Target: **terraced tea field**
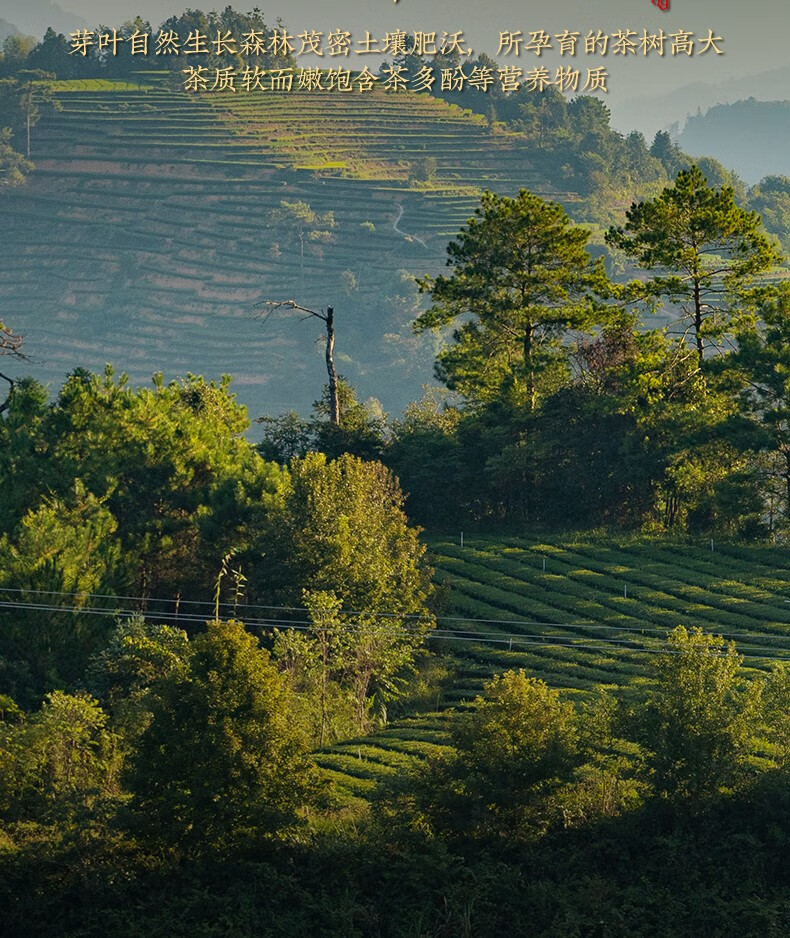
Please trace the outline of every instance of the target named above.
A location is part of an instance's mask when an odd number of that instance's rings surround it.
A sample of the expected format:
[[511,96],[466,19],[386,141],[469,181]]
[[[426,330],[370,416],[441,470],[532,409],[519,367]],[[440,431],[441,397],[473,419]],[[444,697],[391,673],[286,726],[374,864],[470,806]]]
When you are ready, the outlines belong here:
[[339,744],[317,755],[342,793],[353,799],[365,798],[377,779],[393,773],[445,743],[454,707],[467,705],[494,673],[518,667],[575,697],[599,687],[634,686],[648,682],[651,657],[665,647],[665,635],[677,625],[698,626],[734,641],[746,667],[757,674],[777,660],[790,661],[790,556],[785,548],[720,545],[703,547],[642,540],[621,544],[612,541],[475,537],[464,541],[434,538],[428,541],[437,579],[448,591],[449,607],[439,620],[434,647],[453,654],[459,674],[438,711],[401,721],[372,736]]
[[[234,374],[239,397],[255,415],[308,406],[320,393],[324,378],[315,329],[278,318],[262,324],[255,306],[260,300],[297,297],[305,305],[336,305],[340,370],[366,395],[377,395],[389,409],[400,409],[430,377],[434,351],[431,338],[411,336],[410,323],[419,307],[411,275],[441,270],[447,243],[474,210],[484,185],[511,193],[525,185],[552,197],[530,166],[527,139],[501,134],[492,136],[482,118],[426,95],[374,93],[354,96],[324,93],[191,95],[166,88],[157,74],[141,74],[138,81],[59,81],[54,90],[62,109],[43,118],[34,131],[32,157],[37,167],[26,186],[6,193],[0,206],[3,243],[0,276],[4,320],[25,335],[37,377],[57,384],[77,365],[100,370],[109,359],[138,382],[148,381],[152,372]],[[332,211],[335,225],[324,238],[271,215],[284,202],[306,202],[319,216]]]

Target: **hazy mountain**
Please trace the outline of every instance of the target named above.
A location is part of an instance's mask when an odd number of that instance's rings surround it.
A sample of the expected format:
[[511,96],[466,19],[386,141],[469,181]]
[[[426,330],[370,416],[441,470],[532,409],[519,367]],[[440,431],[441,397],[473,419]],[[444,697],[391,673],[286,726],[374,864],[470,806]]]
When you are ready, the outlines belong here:
[[64,9],[52,0],[2,0],[2,14],[24,34],[41,37],[50,25],[59,32],[66,33],[86,25],[85,21],[78,16]]
[[650,138],[660,129],[668,129],[674,124],[682,127],[689,117],[718,105],[736,102],[751,98],[761,101],[775,101],[790,98],[790,65],[772,70],[716,83],[695,82],[663,95],[647,96],[643,95],[612,104],[612,123],[619,131],[628,132],[636,128]]
[[0,42],[3,42],[8,36],[17,35],[21,32],[16,26],[8,22],[4,19],[0,17]]
[[682,149],[694,156],[712,155],[739,174],[747,182],[754,183],[767,175],[790,175],[790,101],[758,101],[754,97],[733,103],[717,105],[706,112],[689,118],[677,141]]

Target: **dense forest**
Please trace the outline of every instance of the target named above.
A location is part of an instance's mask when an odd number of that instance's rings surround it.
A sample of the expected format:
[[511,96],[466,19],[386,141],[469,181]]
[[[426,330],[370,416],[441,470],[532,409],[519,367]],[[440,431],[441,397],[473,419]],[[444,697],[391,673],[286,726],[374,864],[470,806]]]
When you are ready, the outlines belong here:
[[[775,535],[786,528],[790,490],[787,379],[790,314],[787,285],[768,276],[782,258],[755,214],[738,206],[732,189],[711,187],[697,166],[681,173],[658,197],[632,206],[625,225],[609,229],[607,242],[634,265],[639,277],[623,284],[608,278],[603,260],[588,251],[589,231],[573,224],[561,208],[524,191],[515,199],[486,194],[479,210],[448,249],[450,274],[418,281],[432,304],[415,322],[415,330],[444,329],[461,319],[436,359],[436,374],[446,387],[431,389],[388,428],[374,408],[358,405],[350,388],[343,390],[341,426],[326,426],[324,402],[317,405],[315,419],[303,421],[294,413],[266,420],[262,452],[281,461],[317,447],[332,455],[345,450],[385,461],[404,483],[411,515],[431,528],[462,524],[616,526],[659,532],[674,530],[752,537]],[[670,327],[651,327],[650,317],[666,303],[677,312]]]
[[[394,420],[373,399],[363,402],[334,364],[330,310],[296,307],[326,325],[327,384],[308,418],[296,411],[255,417],[259,443],[227,376],[134,384],[125,374],[74,367],[54,396],[38,379],[0,374],[0,935],[380,936],[785,936],[790,928],[790,668],[787,655],[787,580],[775,572],[790,533],[790,291],[784,275],[787,180],[771,178],[749,191],[714,161],[692,164],[664,133],[653,142],[614,134],[599,100],[548,93],[541,98],[501,97],[484,102],[492,135],[508,128],[541,139],[547,167],[584,199],[577,215],[525,188],[511,197],[489,191],[447,246],[444,274],[415,273],[412,330],[436,336],[435,384]],[[28,135],[57,99],[49,93],[51,78],[121,74],[121,59],[70,56],[54,30],[35,44],[13,35],[5,42],[0,107],[12,118],[0,138],[0,182],[20,186],[30,169]],[[613,563],[573,564],[564,575],[551,539],[582,531],[599,543],[618,537]],[[706,585],[680,588],[663,561],[633,573],[627,543],[669,544]],[[266,28],[258,12],[240,18],[229,9],[219,15],[189,11],[167,27]],[[753,580],[737,580],[739,559],[712,553],[719,543],[761,545]],[[36,354],[10,322],[0,324],[0,365]],[[495,538],[499,568],[482,549],[464,544],[464,532]],[[681,554],[679,545],[705,539],[712,560]],[[610,203],[615,190],[635,195],[629,209],[614,218]],[[320,231],[335,223],[306,206],[295,211]],[[443,727],[428,740],[414,729],[427,712]],[[430,548],[440,531],[461,534],[452,551]],[[362,797],[347,797],[341,766],[358,779]],[[533,559],[523,547],[525,535],[546,535]],[[538,648],[554,658],[558,671],[542,671]],[[519,572],[534,561],[537,571],[527,590]],[[580,576],[598,584],[576,602]],[[702,606],[704,590],[718,595],[720,610]],[[552,607],[551,585],[574,604]],[[494,658],[479,651],[482,640],[500,642]],[[373,739],[393,751],[385,766]],[[635,614],[651,600],[664,612]]]

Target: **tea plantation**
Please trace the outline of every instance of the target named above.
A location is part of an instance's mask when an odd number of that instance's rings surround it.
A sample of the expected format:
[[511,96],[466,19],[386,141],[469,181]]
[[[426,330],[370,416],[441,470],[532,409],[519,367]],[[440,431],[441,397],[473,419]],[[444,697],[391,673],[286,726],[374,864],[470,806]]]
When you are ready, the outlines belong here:
[[[548,197],[559,196],[531,169],[526,138],[502,132],[492,135],[483,117],[427,95],[374,93],[354,96],[316,92],[189,95],[167,87],[161,74],[143,72],[135,81],[77,80],[55,82],[54,91],[61,109],[43,118],[33,133],[32,156],[36,168],[26,185],[8,193],[3,202],[4,249],[0,264],[5,319],[26,336],[26,346],[37,362],[36,375],[57,385],[77,365],[100,370],[108,360],[141,383],[161,369],[169,378],[189,371],[214,376],[233,373],[239,397],[256,415],[306,407],[321,394],[323,375],[316,329],[279,317],[261,322],[259,301],[296,298],[304,305],[337,307],[338,365],[364,396],[377,395],[388,409],[400,409],[430,377],[435,348],[430,338],[414,338],[409,327],[420,306],[412,276],[443,268],[446,244],[472,213],[485,186],[511,194],[524,185]],[[283,203],[304,203],[321,219],[332,213],[334,223],[306,229],[281,210]]]
[[436,711],[393,722],[387,729],[365,738],[343,742],[318,754],[317,759],[342,793],[359,800],[370,794],[376,781],[445,746],[454,708],[468,706],[492,674],[517,667],[578,698],[598,687],[619,688],[646,684],[651,656],[665,647],[665,634],[679,624],[702,628],[734,641],[746,667],[756,673],[769,667],[774,660],[790,661],[790,568],[786,550],[778,547],[675,544],[638,538],[624,543],[597,539],[467,537],[462,547],[459,539],[436,538],[429,541],[437,581],[447,593],[447,608],[439,620],[433,648],[453,656],[457,677],[443,695]]

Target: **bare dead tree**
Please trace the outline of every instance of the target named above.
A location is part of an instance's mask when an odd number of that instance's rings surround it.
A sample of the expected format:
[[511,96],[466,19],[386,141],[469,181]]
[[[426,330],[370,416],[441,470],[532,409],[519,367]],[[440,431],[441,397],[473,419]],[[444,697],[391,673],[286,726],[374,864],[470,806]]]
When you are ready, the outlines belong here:
[[329,387],[330,409],[330,422],[336,426],[340,426],[340,410],[338,392],[338,377],[334,361],[335,330],[334,325],[334,308],[330,305],[325,310],[316,310],[304,307],[292,300],[285,301],[267,301],[257,305],[269,308],[265,318],[282,309],[293,310],[307,314],[301,319],[304,321],[312,317],[318,319],[324,323],[325,331],[325,356]]
[[[0,356],[7,355],[14,359],[21,360],[26,360],[26,356],[22,353],[22,343],[23,337],[13,332],[0,321]],[[8,383],[9,387],[9,391],[7,397],[0,405],[0,416],[8,409],[16,384],[15,380],[0,371],[0,378]]]

